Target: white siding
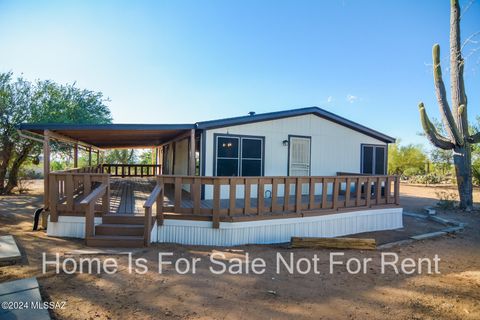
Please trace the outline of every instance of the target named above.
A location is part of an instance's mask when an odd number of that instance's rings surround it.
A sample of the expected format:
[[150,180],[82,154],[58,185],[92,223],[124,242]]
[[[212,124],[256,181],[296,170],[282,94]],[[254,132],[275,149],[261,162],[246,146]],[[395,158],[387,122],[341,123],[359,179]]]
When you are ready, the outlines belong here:
[[233,134],[261,136],[265,137],[265,176],[287,175],[288,159],[288,147],[282,145],[282,140],[288,140],[288,135],[311,136],[312,151],[311,156],[311,175],[320,176],[330,176],[340,171],[345,172],[360,173],[361,144],[371,144],[386,145],[386,143],[346,127],[313,115],[299,116],[267,121],[208,130],[206,134],[206,143],[205,176],[213,175],[214,146],[213,141],[214,134]]
[[[334,176],[338,172],[360,173],[361,155],[361,144],[367,144],[386,145],[386,143],[346,127],[314,115],[304,115],[294,117],[219,128],[206,131],[205,176],[213,176],[214,148],[214,134],[221,134],[265,136],[265,151],[264,176],[286,176],[288,172],[288,147],[282,144],[283,140],[288,140],[288,135],[311,136],[311,176]],[[211,188],[206,187],[205,198],[211,198]],[[237,195],[243,192],[242,188],[238,188]],[[228,193],[222,191],[222,198]],[[252,188],[252,195],[257,191]]]
[[189,154],[188,145],[188,139],[182,139],[184,140],[177,141],[175,144],[175,160],[174,171],[175,175],[188,175],[188,158]]

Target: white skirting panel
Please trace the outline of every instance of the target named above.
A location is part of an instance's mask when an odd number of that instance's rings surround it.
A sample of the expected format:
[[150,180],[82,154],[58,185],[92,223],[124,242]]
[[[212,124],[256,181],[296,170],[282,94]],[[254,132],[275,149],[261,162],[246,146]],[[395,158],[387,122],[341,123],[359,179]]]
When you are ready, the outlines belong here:
[[151,231],[150,239],[150,243],[153,243],[158,242],[158,237],[157,226],[157,222],[156,219],[153,227]]
[[[48,221],[47,232],[47,236],[67,237],[80,238],[85,238],[85,217],[69,216],[58,216],[58,222],[54,222]],[[95,217],[94,224],[96,225],[101,224],[103,218],[99,217]]]
[[402,208],[387,208],[383,209],[376,209],[301,218],[262,220],[246,222],[221,222],[219,229],[212,229],[212,222],[200,221],[174,220],[166,219],[163,226],[158,226],[158,242],[164,242],[197,245],[230,246],[248,244],[269,244],[289,242],[292,236],[311,237],[334,237],[365,232],[396,229],[403,227]]

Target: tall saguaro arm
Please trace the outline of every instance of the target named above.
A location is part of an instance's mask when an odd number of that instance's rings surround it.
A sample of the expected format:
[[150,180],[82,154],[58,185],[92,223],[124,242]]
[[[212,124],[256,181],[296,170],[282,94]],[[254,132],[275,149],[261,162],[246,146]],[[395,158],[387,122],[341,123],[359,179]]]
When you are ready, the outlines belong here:
[[445,137],[442,136],[436,129],[429,119],[424,106],[423,103],[419,103],[419,108],[422,125],[427,137],[432,144],[439,148],[446,150],[450,150],[454,148],[454,143]]
[[457,127],[451,110],[448,104],[445,86],[443,81],[441,68],[440,61],[440,47],[437,43],[432,48],[433,68],[434,82],[436,94],[440,110],[445,128],[451,140],[456,142],[459,146],[463,145],[463,138],[460,133]]

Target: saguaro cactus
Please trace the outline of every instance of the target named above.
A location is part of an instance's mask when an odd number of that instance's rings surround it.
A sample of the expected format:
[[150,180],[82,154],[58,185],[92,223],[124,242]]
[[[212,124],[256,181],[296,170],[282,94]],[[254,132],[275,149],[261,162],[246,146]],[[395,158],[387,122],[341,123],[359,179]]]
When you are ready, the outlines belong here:
[[450,108],[447,100],[445,86],[442,77],[442,73],[440,63],[440,46],[435,44],[432,51],[433,59],[433,70],[435,90],[445,130],[448,136],[443,136],[439,133],[431,122],[428,117],[423,103],[419,103],[419,108],[422,125],[426,135],[432,144],[439,148],[447,150],[453,150],[454,163],[460,200],[460,208],[467,210],[471,210],[473,204],[472,185],[471,152],[471,144],[480,142],[480,132],[474,135],[470,135],[468,126],[467,109],[467,97],[465,93],[465,89],[463,77],[464,61],[461,53],[460,36],[460,9],[458,0],[451,0],[450,29],[450,78],[452,107]]

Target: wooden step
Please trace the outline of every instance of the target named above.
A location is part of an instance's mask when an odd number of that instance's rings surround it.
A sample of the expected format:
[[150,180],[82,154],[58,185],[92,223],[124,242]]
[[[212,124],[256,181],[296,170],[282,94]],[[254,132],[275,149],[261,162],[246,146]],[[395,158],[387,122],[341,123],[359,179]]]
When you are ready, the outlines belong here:
[[105,223],[95,226],[95,235],[108,235],[129,236],[143,236],[144,232],[144,228],[143,224],[103,224]]
[[102,223],[107,224],[128,224],[132,225],[135,224],[139,224],[143,225],[144,223],[144,216],[123,215],[121,214],[111,214],[107,215],[102,216]]
[[98,247],[105,247],[126,248],[138,248],[144,246],[144,240],[143,236],[123,236],[101,235],[95,235],[97,236],[87,238],[86,241],[87,246]]

